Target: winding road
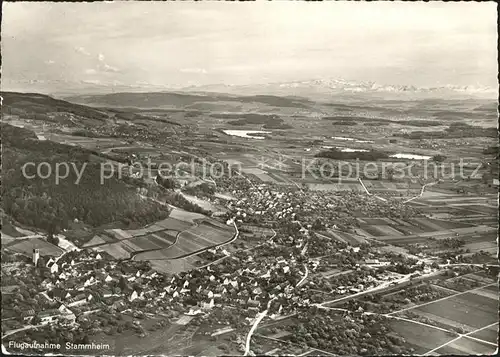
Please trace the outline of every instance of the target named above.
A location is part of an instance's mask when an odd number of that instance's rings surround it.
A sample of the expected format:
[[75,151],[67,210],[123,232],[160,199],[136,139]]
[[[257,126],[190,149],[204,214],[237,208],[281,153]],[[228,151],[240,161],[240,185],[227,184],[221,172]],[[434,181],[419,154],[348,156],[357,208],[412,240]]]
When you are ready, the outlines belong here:
[[258,314],[257,315],[253,324],[247,336],[246,341],[244,356],[248,355],[250,351],[250,346],[251,338],[258,325],[261,321],[267,314],[270,307],[272,301],[276,299],[276,297],[268,301],[266,310]]
[[403,203],[407,203],[418,198],[422,197],[424,193],[426,187],[429,186],[435,185],[438,182],[432,182],[430,183],[424,184],[421,189],[421,190],[420,194],[414,197],[407,200],[403,201]]
[[302,285],[304,283],[308,276],[309,272],[307,265],[308,264],[304,264],[305,272],[305,274],[303,278],[297,283],[296,287],[298,287]]

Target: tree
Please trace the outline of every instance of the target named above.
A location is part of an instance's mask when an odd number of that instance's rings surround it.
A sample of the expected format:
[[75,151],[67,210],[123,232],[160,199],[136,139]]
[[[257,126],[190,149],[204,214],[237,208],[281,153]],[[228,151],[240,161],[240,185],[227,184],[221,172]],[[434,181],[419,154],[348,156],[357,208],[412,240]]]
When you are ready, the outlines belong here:
[[435,162],[441,162],[445,161],[446,157],[446,156],[438,154],[432,157],[432,160]]

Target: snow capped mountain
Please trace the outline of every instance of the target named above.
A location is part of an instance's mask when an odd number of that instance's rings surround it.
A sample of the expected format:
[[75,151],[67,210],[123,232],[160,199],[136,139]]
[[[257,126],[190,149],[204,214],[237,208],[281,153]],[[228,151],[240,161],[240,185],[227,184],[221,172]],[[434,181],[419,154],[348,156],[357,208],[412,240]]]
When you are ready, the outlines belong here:
[[392,98],[396,96],[408,97],[413,96],[420,98],[434,97],[447,99],[461,97],[473,97],[494,98],[498,98],[498,88],[482,86],[461,86],[447,85],[439,87],[418,87],[410,85],[386,85],[367,81],[359,82],[340,79],[314,79],[316,80],[287,82],[281,83],[271,83],[255,85],[219,85],[197,86],[186,87],[181,90],[186,91],[221,92],[242,95],[251,95],[260,94],[288,96],[302,96],[317,99],[325,98],[333,95],[337,96],[368,95],[379,97],[387,97]]

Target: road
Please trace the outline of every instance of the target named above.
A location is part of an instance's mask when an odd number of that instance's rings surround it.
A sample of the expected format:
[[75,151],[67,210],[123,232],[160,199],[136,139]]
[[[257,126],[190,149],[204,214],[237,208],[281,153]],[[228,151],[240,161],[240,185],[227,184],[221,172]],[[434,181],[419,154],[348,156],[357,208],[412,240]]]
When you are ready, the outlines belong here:
[[397,314],[402,312],[431,304],[448,299],[454,297],[469,293],[473,291],[480,290],[487,287],[495,285],[496,287],[497,283],[493,283],[491,284],[483,285],[479,287],[464,291],[465,292],[458,292],[452,295],[446,296],[442,298],[434,300],[414,306],[412,306],[387,314],[390,315]]
[[[411,281],[410,274],[409,274],[399,279],[388,282],[384,282],[377,286],[370,289],[364,291],[332,300],[326,301],[322,303],[312,304],[320,308],[324,307],[328,304],[337,303],[343,301],[347,301],[354,298],[375,292],[380,292],[388,288],[395,288],[399,285],[404,283],[408,283]],[[419,280],[431,277],[437,275],[441,273],[441,271],[437,271],[422,275],[413,280]]]
[[[449,333],[456,335],[458,335],[458,337],[443,344],[424,354],[427,355],[463,337],[475,340],[479,342],[493,346],[497,346],[494,343],[470,336],[475,333],[486,328],[496,325],[498,322],[483,327],[468,333],[461,334],[453,330],[448,330],[441,327],[406,318],[404,317],[394,315],[405,311],[414,309],[448,299],[493,285],[497,285],[496,283],[492,283],[475,288],[462,292],[461,292],[435,300],[420,304],[411,306],[400,310],[389,313],[382,313],[363,311],[362,314],[369,315],[376,315],[398,320],[404,321]],[[316,306],[322,309],[345,312],[352,312],[351,310],[340,308],[328,307],[316,304]],[[350,298],[357,294],[347,297]]]
[[[263,243],[257,245],[253,247],[252,247],[242,250],[242,252],[250,251],[259,247],[262,246],[268,242],[272,241],[272,239],[276,236],[277,232],[273,229],[271,227],[271,229],[273,232],[273,236],[272,236]],[[206,264],[202,266],[195,268],[197,269],[201,269],[205,268],[214,264],[216,264],[229,257],[229,255],[222,257],[212,262]]]
[[16,329],[7,331],[6,332],[1,338],[2,340],[6,337],[21,331],[28,330],[34,328],[41,327],[42,325],[40,324],[38,325],[28,325],[21,328]]
[[[258,337],[259,337],[273,341],[278,342],[282,344],[290,344],[300,347],[298,344],[292,343],[289,341],[282,340],[280,339],[262,335],[259,334]],[[310,349],[310,351],[306,351],[309,353],[311,351],[318,352],[320,353],[315,353],[315,355],[321,355],[336,356],[336,355],[330,352],[315,348],[309,347]]]
[[435,185],[438,182],[432,182],[430,183],[424,184],[421,189],[421,190],[420,194],[414,197],[407,200],[403,201],[403,203],[407,203],[418,198],[422,197],[426,187],[429,186]]
[[258,325],[265,316],[267,315],[271,302],[277,298],[272,298],[274,299],[269,300],[266,310],[258,314],[247,336],[246,341],[244,356],[247,356],[250,351],[250,346],[251,338]]
[[498,324],[498,322],[496,322],[491,324],[475,330],[465,334],[461,334],[457,337],[433,349],[429,351],[422,355],[420,356],[425,356],[435,352],[436,351],[458,340],[463,337],[470,337],[470,335],[474,334],[482,330],[493,326]]
[[297,283],[296,287],[298,287],[304,283],[308,276],[309,272],[307,265],[308,264],[304,264],[305,272],[305,274],[303,278]]
[[367,194],[367,195],[376,197],[378,199],[382,201],[387,202],[387,199],[380,197],[369,192],[361,179],[360,177],[358,180]]

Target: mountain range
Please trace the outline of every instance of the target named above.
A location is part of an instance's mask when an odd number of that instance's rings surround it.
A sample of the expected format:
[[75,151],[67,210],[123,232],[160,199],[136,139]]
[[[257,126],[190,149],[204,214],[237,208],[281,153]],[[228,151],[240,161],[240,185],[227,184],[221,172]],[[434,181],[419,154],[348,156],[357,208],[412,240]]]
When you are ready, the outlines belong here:
[[478,85],[463,86],[449,85],[430,87],[418,87],[410,85],[388,85],[367,81],[363,82],[340,79],[315,79],[313,80],[243,85],[219,84],[184,86],[150,84],[145,82],[127,84],[116,81],[83,81],[77,82],[55,81],[29,81],[25,83],[15,83],[15,91],[22,91],[19,87],[30,88],[28,92],[36,92],[54,95],[60,97],[72,96],[86,94],[105,94],[125,92],[195,92],[199,94],[206,93],[214,93],[251,96],[256,95],[288,96],[301,97],[316,101],[329,101],[333,97],[350,101],[361,101],[372,98],[381,99],[409,100],[434,98],[439,99],[465,99],[469,98],[498,99],[498,88]]

